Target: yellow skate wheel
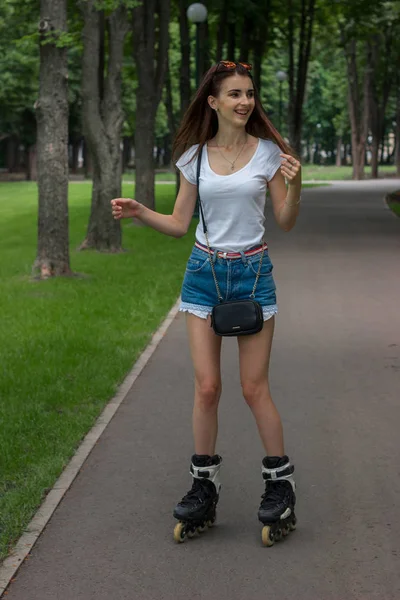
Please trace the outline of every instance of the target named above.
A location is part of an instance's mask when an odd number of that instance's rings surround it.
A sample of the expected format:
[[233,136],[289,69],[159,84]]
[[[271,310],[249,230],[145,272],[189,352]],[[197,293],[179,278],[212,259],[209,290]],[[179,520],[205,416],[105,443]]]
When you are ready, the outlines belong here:
[[205,531],[207,527],[205,523],[203,523],[203,524],[197,527],[197,531],[200,533],[201,533]]
[[290,530],[290,531],[294,531],[296,529],[297,525],[297,520],[295,516],[292,521],[290,521],[288,525]]
[[273,546],[275,542],[275,539],[270,526],[264,526],[262,530],[262,542],[264,546],[269,547]]
[[210,528],[214,526],[216,519],[215,515],[214,518],[207,521],[207,526]]
[[178,522],[174,529],[174,538],[175,542],[180,543],[184,542],[186,536],[185,529],[185,524],[181,522]]
[[192,530],[189,530],[187,533],[187,537],[191,539],[192,538],[194,537],[196,533],[196,529]]

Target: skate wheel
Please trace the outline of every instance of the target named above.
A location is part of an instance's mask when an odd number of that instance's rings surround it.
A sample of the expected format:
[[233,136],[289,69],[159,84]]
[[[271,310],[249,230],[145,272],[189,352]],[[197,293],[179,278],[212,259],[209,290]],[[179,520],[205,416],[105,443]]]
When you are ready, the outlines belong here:
[[275,542],[275,538],[273,533],[271,531],[271,527],[269,526],[264,526],[262,530],[262,542],[264,546],[269,547],[273,546]]
[[207,525],[209,528],[213,527],[213,524],[214,526],[216,520],[216,516],[213,517],[213,518],[207,521]]
[[197,530],[199,533],[203,533],[206,529],[207,527],[205,523],[202,524],[197,527]]
[[192,538],[194,537],[196,533],[196,529],[192,529],[187,532],[187,537],[191,539]]
[[282,528],[282,535],[285,537],[289,535],[289,527],[286,527]]
[[275,541],[280,541],[282,539],[283,535],[283,533],[281,529],[280,528],[275,532],[275,536],[274,534]]
[[174,531],[174,539],[177,543],[181,543],[184,542],[186,536],[185,525],[184,523],[180,522],[175,526]]
[[293,518],[291,522],[289,523],[289,527],[290,531],[294,531],[296,529],[297,525],[297,520],[295,516],[293,516]]

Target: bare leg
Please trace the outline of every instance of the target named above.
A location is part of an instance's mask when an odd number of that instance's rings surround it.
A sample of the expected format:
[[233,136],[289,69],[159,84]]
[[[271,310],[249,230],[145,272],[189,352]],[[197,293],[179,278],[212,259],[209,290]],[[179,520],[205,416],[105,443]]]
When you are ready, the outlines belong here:
[[268,374],[270,355],[275,321],[273,317],[264,322],[263,330],[256,335],[238,337],[241,383],[245,399],[253,413],[267,456],[284,456],[283,430],[280,416],[272,400],[269,387]]
[[193,431],[196,454],[214,455],[215,451],[218,428],[218,406],[222,388],[220,366],[221,338],[215,334],[210,325],[209,319],[205,320],[188,313],[187,320],[190,348],[195,374],[195,393],[193,415]]

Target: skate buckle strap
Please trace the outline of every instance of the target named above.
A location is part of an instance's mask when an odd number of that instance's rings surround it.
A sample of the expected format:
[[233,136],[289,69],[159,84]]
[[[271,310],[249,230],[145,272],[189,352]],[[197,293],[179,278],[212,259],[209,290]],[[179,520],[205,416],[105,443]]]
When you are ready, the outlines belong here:
[[206,470],[202,467],[195,467],[191,464],[190,471],[191,473],[194,477],[199,478],[210,478],[210,471]]
[[268,469],[263,466],[262,470],[263,480],[275,480],[284,479],[294,473],[294,466],[288,463],[281,467],[274,469]]

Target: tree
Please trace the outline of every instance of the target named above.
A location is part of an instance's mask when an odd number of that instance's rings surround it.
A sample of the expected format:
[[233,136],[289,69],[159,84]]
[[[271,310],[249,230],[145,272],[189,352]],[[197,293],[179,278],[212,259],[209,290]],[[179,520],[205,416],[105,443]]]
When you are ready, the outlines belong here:
[[39,200],[37,257],[33,269],[38,272],[41,278],[47,278],[51,276],[70,275],[68,228],[68,130],[67,49],[63,37],[66,33],[67,21],[67,0],[41,0],[39,29],[40,39],[40,72],[39,97],[36,103],[37,127],[37,149]]
[[[315,11],[315,0],[301,0],[301,9],[299,17],[300,25],[298,32],[298,40],[296,44],[296,31],[295,20],[296,12],[293,4],[293,0],[289,0],[288,13],[288,39],[289,61],[288,75],[289,87],[289,137],[292,147],[301,155],[301,148],[302,120],[303,106],[307,77],[307,71],[310,58],[313,33],[313,27]],[[297,64],[295,67],[295,50],[296,46],[298,50]]]
[[169,36],[170,0],[163,0],[159,3],[154,0],[147,0],[132,9],[133,52],[136,64],[138,77],[137,100],[137,114],[141,116],[136,120],[135,143],[136,185],[136,200],[153,210],[155,206],[154,185],[154,169],[153,152],[155,139],[154,134],[154,128],[157,109],[160,102],[166,73]]
[[[124,39],[128,30],[127,11],[126,6],[120,2],[116,2],[109,13],[105,12],[96,0],[82,0],[81,5],[84,18],[83,40],[82,83],[83,124],[85,137],[93,162],[93,182],[91,212],[86,239],[81,245],[81,249],[93,248],[99,251],[108,251],[115,252],[121,250],[121,230],[120,223],[112,218],[110,199],[121,196],[121,157],[120,146],[123,117],[121,101],[121,73],[123,58]],[[105,66],[105,47],[106,41],[108,48],[107,68]]]

